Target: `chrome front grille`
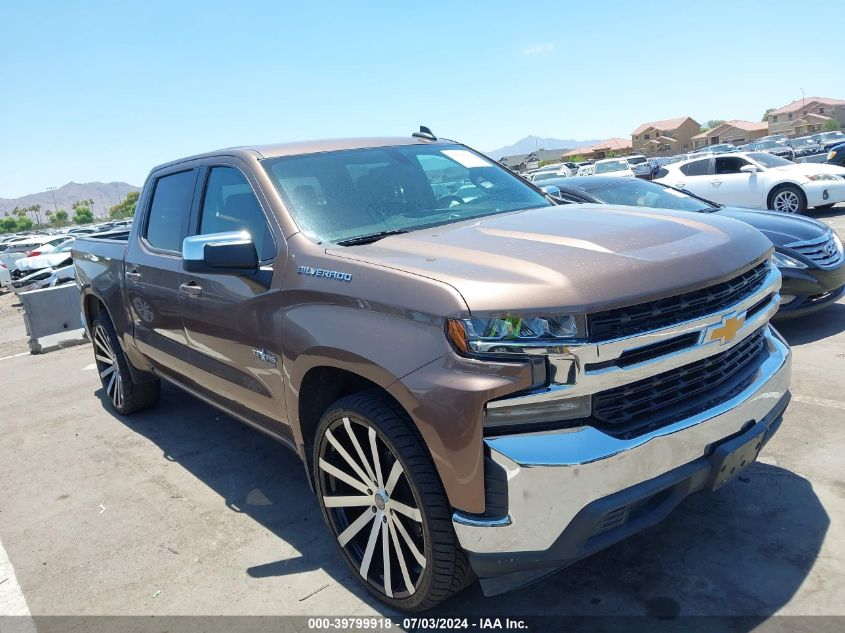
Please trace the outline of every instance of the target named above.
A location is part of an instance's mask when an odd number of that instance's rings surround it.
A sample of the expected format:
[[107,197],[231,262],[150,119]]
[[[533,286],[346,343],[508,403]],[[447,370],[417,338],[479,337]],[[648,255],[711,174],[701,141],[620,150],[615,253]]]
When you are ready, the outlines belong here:
[[839,265],[843,259],[843,254],[832,234],[828,234],[816,239],[788,244],[785,246],[809,259],[821,268],[830,268]]
[[757,292],[764,285],[770,266],[767,260],[729,280],[703,289],[689,292],[667,298],[627,307],[609,310],[588,315],[588,335],[591,341],[598,342],[629,336],[666,327],[705,315],[715,313]]
[[690,410],[708,408],[727,400],[739,389],[744,388],[759,364],[758,360],[764,347],[764,331],[760,329],[729,350],[676,369],[631,384],[593,395],[592,414],[598,425],[613,434],[621,432],[626,436],[632,436],[656,426],[661,426],[689,414]]

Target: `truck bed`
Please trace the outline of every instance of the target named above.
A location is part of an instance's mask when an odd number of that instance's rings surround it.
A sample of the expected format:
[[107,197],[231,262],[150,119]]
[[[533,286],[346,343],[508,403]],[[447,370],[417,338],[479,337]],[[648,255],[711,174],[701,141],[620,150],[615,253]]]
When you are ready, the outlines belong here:
[[77,284],[83,292],[83,296],[89,290],[103,302],[113,319],[126,322],[127,313],[123,298],[125,256],[130,233],[128,229],[77,238],[72,253],[76,274]]

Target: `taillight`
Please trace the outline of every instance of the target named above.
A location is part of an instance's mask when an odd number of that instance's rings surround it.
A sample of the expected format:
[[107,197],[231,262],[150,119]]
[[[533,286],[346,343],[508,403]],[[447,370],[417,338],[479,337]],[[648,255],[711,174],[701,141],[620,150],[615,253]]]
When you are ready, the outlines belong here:
[[41,255],[41,251],[37,250],[31,250],[33,251],[29,251],[26,255],[28,257],[37,256]]

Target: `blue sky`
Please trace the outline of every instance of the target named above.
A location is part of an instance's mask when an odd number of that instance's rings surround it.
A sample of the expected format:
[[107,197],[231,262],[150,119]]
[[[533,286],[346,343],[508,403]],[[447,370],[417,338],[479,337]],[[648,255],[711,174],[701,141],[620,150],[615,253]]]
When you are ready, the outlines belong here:
[[[795,3],[731,1],[546,3],[488,2],[284,2],[233,1],[66,2],[34,0],[1,3],[0,23],[0,197],[14,197],[70,182],[123,180],[139,185],[152,165],[187,154],[232,145],[339,136],[404,135],[427,123],[435,132],[487,151],[530,135],[580,139],[626,136],[642,121],[690,115],[702,122],[714,118],[759,119],[766,107],[781,106],[806,94],[845,98],[840,37],[828,37],[830,19],[841,22],[841,0],[818,0],[799,11]],[[746,27],[732,33],[730,23]]]

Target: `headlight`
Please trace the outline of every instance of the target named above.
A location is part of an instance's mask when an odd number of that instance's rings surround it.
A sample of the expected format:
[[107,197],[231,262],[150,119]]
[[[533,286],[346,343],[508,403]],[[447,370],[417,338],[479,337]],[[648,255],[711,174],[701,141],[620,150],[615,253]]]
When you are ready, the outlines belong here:
[[830,151],[829,152],[827,158],[828,161],[832,161],[836,156],[837,155],[837,151],[836,150],[832,150]]
[[794,258],[779,252],[775,252],[772,256],[772,261],[778,268],[801,269],[807,268],[807,265]]
[[816,174],[812,175],[808,175],[807,178],[811,181],[832,180],[836,180],[839,178],[832,174]]
[[447,333],[454,346],[463,353],[474,355],[527,354],[549,352],[560,352],[562,347],[575,340],[585,337],[585,321],[582,315],[563,314],[551,316],[527,316],[511,315],[487,318],[449,319],[447,323]]
[[843,245],[839,237],[835,231],[832,231],[832,237],[837,248],[839,253],[843,255]]

